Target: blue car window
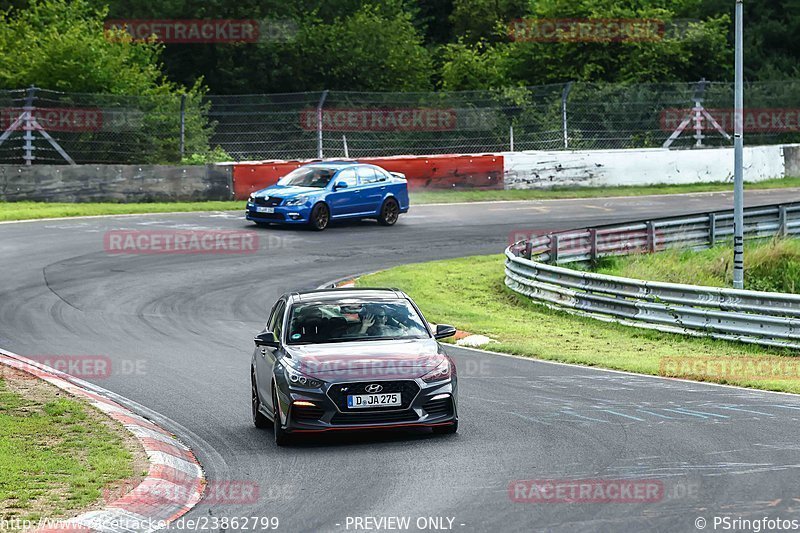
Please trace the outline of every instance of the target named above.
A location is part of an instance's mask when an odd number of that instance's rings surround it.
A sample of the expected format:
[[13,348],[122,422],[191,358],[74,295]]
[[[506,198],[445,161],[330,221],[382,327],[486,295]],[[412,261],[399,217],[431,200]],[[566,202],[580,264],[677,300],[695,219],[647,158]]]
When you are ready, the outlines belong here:
[[335,180],[336,183],[344,181],[350,188],[355,187],[357,184],[356,172],[352,169],[346,169],[341,171],[336,175]]
[[279,180],[278,184],[284,186],[294,186],[320,188],[325,188],[336,170],[320,167],[305,166],[297,168]]
[[374,168],[368,167],[358,167],[358,174],[361,184],[369,184],[374,183],[378,181],[378,177]]

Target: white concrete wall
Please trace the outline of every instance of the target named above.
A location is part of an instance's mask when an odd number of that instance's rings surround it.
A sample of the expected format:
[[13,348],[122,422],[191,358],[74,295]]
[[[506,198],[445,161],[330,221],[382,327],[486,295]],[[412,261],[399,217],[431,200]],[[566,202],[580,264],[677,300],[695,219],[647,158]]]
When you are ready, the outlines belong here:
[[[605,186],[696,183],[707,182],[733,181],[733,148],[672,150],[660,149],[569,151],[535,151],[503,153],[505,188],[510,189],[533,188],[544,188],[556,186]],[[785,177],[786,164],[783,145],[744,147],[744,180],[753,182],[768,179]]]

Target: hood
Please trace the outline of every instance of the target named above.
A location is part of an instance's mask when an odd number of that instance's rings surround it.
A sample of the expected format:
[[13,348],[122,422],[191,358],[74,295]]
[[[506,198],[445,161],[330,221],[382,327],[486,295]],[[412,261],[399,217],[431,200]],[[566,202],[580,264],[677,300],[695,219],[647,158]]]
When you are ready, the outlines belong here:
[[327,381],[385,379],[412,379],[421,377],[433,370],[445,359],[445,355],[441,352],[437,341],[433,339],[408,339],[410,340],[370,341],[291,346],[286,347],[291,356],[284,359],[285,364],[311,377]]
[[273,185],[264,189],[260,190],[255,193],[256,197],[273,196],[283,198],[291,198],[296,196],[322,193],[325,189],[310,187],[288,186]]

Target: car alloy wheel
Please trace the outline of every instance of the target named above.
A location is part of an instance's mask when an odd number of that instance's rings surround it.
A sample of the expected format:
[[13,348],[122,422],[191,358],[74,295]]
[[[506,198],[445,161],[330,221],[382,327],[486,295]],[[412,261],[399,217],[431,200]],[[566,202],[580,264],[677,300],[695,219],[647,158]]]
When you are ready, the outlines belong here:
[[399,217],[399,206],[396,200],[390,198],[385,201],[381,209],[381,213],[378,219],[379,223],[386,226],[390,226],[395,224]]
[[315,205],[311,214],[310,221],[313,228],[318,231],[322,231],[328,226],[330,219],[330,215],[328,207],[324,204],[319,204]]

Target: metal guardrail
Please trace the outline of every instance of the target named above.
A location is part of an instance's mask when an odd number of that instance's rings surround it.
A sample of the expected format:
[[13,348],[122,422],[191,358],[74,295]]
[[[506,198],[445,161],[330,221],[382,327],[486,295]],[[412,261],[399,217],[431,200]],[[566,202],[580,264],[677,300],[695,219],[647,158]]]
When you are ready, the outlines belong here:
[[[733,214],[731,210],[704,214],[657,219],[629,224],[622,224],[530,236],[506,248],[505,284],[514,291],[550,306],[646,328],[773,346],[800,348],[800,295],[690,285],[633,279],[576,270],[557,265],[578,262],[592,262],[602,257],[664,250],[670,248],[707,248],[733,236]],[[746,208],[744,220],[745,239],[800,235],[800,203]]]

